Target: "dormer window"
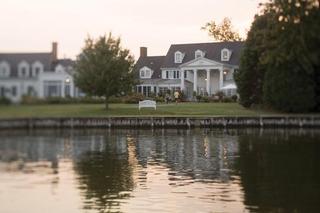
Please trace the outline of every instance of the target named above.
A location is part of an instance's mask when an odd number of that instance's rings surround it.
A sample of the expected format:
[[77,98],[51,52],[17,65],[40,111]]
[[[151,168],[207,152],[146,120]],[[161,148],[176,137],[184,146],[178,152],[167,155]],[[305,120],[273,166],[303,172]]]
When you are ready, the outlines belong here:
[[29,76],[29,64],[26,62],[25,61],[21,62],[18,66],[18,76],[24,78]]
[[198,51],[195,51],[195,58],[199,58],[204,57],[204,52],[200,50],[196,50]]
[[33,63],[32,68],[32,75],[33,77],[37,77],[42,71],[43,73],[43,67],[42,63],[37,61],[38,62]]
[[175,52],[175,57],[174,60],[175,58],[175,63],[182,63],[184,55],[184,54],[179,51]]
[[10,67],[8,63],[6,62],[1,62],[0,65],[0,77],[9,77],[10,75]]
[[153,74],[152,69],[151,71],[148,67],[144,67],[140,69],[140,78],[142,78],[146,79],[147,78],[151,78],[152,74]]
[[231,56],[231,51],[225,48],[222,50],[221,51],[221,61],[229,61]]

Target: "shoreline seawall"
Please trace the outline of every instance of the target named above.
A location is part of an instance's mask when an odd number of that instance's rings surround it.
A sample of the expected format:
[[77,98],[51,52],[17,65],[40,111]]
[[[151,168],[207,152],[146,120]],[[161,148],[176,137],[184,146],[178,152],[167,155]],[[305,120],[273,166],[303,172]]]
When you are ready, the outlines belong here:
[[0,119],[0,129],[7,129],[26,128],[30,129],[47,128],[208,128],[247,127],[257,127],[261,128],[266,127],[289,127],[312,128],[320,128],[320,116],[260,116],[250,117],[238,116],[240,117],[232,116],[215,116],[213,117],[91,117],[57,118],[14,118]]

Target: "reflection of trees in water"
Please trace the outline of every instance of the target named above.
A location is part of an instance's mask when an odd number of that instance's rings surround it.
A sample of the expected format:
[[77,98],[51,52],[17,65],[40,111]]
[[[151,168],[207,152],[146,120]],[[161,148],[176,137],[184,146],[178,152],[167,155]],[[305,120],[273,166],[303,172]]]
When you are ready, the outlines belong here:
[[[85,202],[84,208],[90,208],[94,207],[101,211],[110,210],[115,210],[120,204],[119,200],[130,196],[129,193],[134,187],[134,183],[132,175],[133,170],[132,166],[128,160],[127,143],[125,137],[106,137],[107,141],[105,143],[105,150],[99,151],[89,151],[81,155],[75,163],[75,169],[78,173],[79,188],[84,192]],[[122,193],[127,191],[128,193]]]
[[263,135],[259,134],[239,135],[239,151],[240,156],[238,164],[245,194],[245,205],[252,206],[258,207],[258,211],[267,212],[320,212],[320,207],[319,203],[320,199],[320,152],[319,133],[310,133],[291,131],[278,131],[271,130],[265,131]]

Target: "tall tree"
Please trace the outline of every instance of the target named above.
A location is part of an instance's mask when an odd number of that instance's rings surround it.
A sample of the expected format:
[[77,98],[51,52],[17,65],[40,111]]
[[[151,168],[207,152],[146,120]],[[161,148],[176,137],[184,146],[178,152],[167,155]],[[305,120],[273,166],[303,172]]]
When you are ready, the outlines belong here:
[[[312,110],[319,110],[320,106],[320,52],[318,47],[320,44],[320,21],[319,0],[271,0],[263,5],[263,13],[260,17],[256,18],[249,32],[244,51],[242,55],[240,66],[240,71],[236,76],[236,80],[239,90],[241,102],[245,107],[255,103],[261,103],[283,111],[298,112],[304,112]],[[259,20],[265,23],[259,25]]]
[[274,36],[270,32],[270,28],[273,27],[271,14],[267,14],[258,16],[256,16],[247,37],[240,61],[240,67],[239,71],[235,75],[235,80],[237,84],[238,90],[240,97],[240,104],[246,107],[249,107],[253,104],[262,104],[264,75],[266,71],[266,64],[264,63],[266,52],[273,44],[272,41]]
[[221,23],[219,24],[218,24],[214,21],[209,22],[203,27],[200,29],[208,31],[209,36],[213,37],[215,40],[220,41],[239,41],[243,40],[240,36],[238,32],[234,30],[230,19],[226,17],[225,17]]
[[132,72],[134,61],[133,57],[130,53],[130,51],[121,47],[121,42],[120,38],[114,38],[110,33],[108,37],[102,36],[98,39],[96,41],[91,38],[86,39],[85,46],[80,55],[77,57],[75,69],[76,67],[75,81],[76,85],[84,92],[90,95],[95,96],[104,97],[106,109],[108,109],[108,101],[110,96],[131,90],[134,83],[134,80]]
[[316,73],[319,73],[319,49],[314,47],[315,44],[319,44],[319,28],[320,18],[313,14],[319,14],[319,0],[272,0],[264,6],[267,13],[274,13],[276,22],[273,30],[277,36],[273,41],[276,45],[268,50],[266,61],[268,65],[265,78],[264,87],[264,97],[265,103],[273,107],[284,111],[299,112],[303,112],[311,110],[316,106],[317,86],[315,80]]

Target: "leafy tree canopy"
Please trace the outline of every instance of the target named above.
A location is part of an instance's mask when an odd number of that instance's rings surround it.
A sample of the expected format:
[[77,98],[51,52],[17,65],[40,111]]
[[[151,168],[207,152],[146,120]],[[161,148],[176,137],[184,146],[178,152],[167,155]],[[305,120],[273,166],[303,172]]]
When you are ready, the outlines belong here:
[[75,81],[76,85],[84,92],[93,96],[105,97],[106,103],[106,109],[108,109],[108,100],[110,96],[126,92],[131,90],[134,83],[134,78],[132,72],[134,61],[134,59],[129,50],[121,48],[121,38],[114,38],[110,32],[109,36],[102,36],[95,40],[91,38],[86,39],[84,48],[77,58],[75,68],[76,68]]
[[234,30],[230,19],[226,17],[223,20],[220,24],[218,24],[214,21],[209,22],[203,27],[200,29],[208,31],[209,36],[213,37],[215,40],[220,41],[241,41],[243,40],[240,36],[238,32]]
[[239,72],[236,76],[236,80],[239,90],[241,102],[244,106],[248,107],[254,104],[263,104],[279,110],[291,112],[304,112],[312,110],[319,110],[320,106],[320,53],[319,49],[320,41],[320,21],[319,0],[271,0],[263,5],[262,14],[256,17],[248,34],[241,60]]

